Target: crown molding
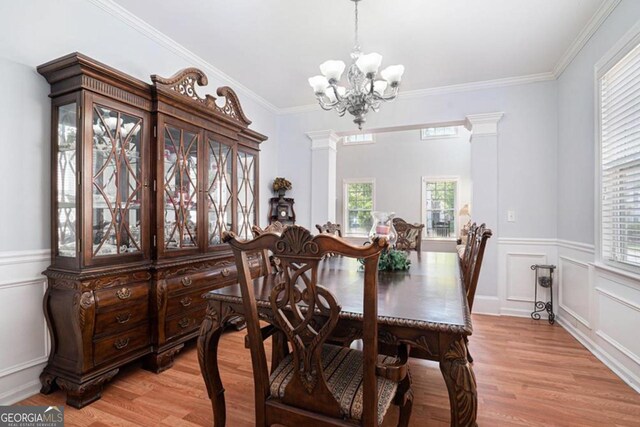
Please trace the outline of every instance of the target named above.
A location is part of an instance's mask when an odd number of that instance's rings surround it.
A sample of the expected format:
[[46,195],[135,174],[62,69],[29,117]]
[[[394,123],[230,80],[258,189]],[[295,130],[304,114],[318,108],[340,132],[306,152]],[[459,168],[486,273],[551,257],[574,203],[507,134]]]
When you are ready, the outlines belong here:
[[[289,115],[317,111],[318,103],[298,106],[279,108],[207,61],[124,8],[112,0],[88,0],[93,4],[157,43],[187,60],[193,65],[206,70],[208,74],[226,82],[238,92],[246,96],[273,113],[279,115]],[[553,71],[527,75],[450,85],[400,92],[397,98],[402,99],[418,98],[431,95],[439,95],[510,86],[547,81],[556,80],[563,72],[615,8],[622,0],[606,0],[599,8],[556,64]]]
[[600,27],[622,0],[606,0],[599,8],[569,47],[561,57],[554,68],[553,71],[554,78],[559,78],[568,66],[587,43],[593,35]]
[[192,66],[196,66],[206,71],[209,77],[214,76],[233,87],[235,92],[243,94],[276,115],[279,113],[279,108],[251,90],[207,61],[135,15],[112,0],[89,0],[89,2],[118,19],[147,37],[176,54],[187,60]]
[[493,135],[497,135],[498,129],[498,123],[505,114],[502,112],[495,112],[493,113],[487,113],[468,115],[466,118],[465,128],[472,132],[472,137],[484,135],[488,136]]

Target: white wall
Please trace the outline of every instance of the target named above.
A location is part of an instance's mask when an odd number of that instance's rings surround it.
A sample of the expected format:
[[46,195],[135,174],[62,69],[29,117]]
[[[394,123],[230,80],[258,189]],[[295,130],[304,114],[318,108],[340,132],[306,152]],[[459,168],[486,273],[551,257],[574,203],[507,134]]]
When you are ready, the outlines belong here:
[[393,211],[408,222],[423,223],[421,208],[422,198],[421,177],[458,177],[458,210],[464,205],[471,202],[470,133],[460,126],[459,136],[421,140],[419,129],[379,133],[375,135],[375,144],[363,144],[345,145],[340,142],[337,147],[337,221],[342,224],[347,223],[344,217],[343,188],[344,179],[365,178],[374,178],[376,187],[375,198],[375,210]]
[[[461,121],[467,116],[482,113],[505,112],[498,125],[497,173],[498,179],[497,224],[487,224],[495,232],[489,246],[501,245],[501,238],[516,238],[521,240],[556,239],[557,179],[557,100],[556,81],[533,83],[462,92],[428,95],[417,97],[400,97],[395,102],[382,105],[380,113],[370,113],[365,129]],[[309,199],[311,154],[306,132],[331,129],[337,132],[352,131],[357,128],[348,117],[339,118],[334,112],[326,112],[318,108],[285,115],[280,118],[278,127],[279,173],[292,181],[294,190],[289,195],[295,198],[298,223],[310,227]],[[523,276],[528,280],[530,271],[518,266],[518,276],[505,274],[507,264],[500,258],[492,261],[500,271],[490,268],[491,260],[487,261],[487,268],[480,281],[474,311],[479,312],[504,312],[524,314],[531,303],[506,299],[508,283],[505,278]],[[507,210],[515,210],[516,222],[507,222]],[[490,248],[490,252],[497,254],[497,250]],[[410,79],[411,69],[405,78]],[[555,260],[550,253],[547,259]],[[484,221],[476,216],[475,221]]]
[[640,278],[636,275],[621,274],[596,265],[594,212],[595,176],[595,87],[594,66],[640,19],[640,1],[623,0],[611,14],[558,79],[558,115],[559,119],[558,138],[558,262],[560,277],[559,314],[561,324],[635,389],[640,392],[640,345],[637,328],[640,323]]
[[[4,131],[0,144],[3,154],[0,158],[0,197],[3,207],[0,211],[0,348],[0,404],[7,404],[34,393],[39,389],[37,379],[49,351],[42,312],[44,278],[40,274],[48,265],[49,252],[50,112],[49,85],[35,70],[38,65],[74,51],[78,51],[144,81],[150,82],[150,73],[168,76],[185,67],[194,66],[202,68],[209,77],[208,93],[214,94],[217,87],[227,85],[238,89],[234,84],[216,76],[216,71],[197,62],[190,54],[160,37],[123,21],[99,6],[98,2],[82,0],[32,0],[0,3],[0,73],[4,82],[0,88],[0,126]],[[247,116],[253,121],[252,128],[270,137],[262,146],[260,170],[260,222],[264,225],[266,220],[270,183],[277,174],[276,114],[248,92],[240,89],[238,95]]]

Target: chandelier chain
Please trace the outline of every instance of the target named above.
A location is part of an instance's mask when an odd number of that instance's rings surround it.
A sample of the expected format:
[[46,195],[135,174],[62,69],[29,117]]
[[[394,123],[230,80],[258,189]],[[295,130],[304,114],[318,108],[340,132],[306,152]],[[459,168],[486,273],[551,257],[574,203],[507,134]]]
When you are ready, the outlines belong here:
[[355,43],[354,50],[359,50],[359,46],[358,29],[358,0],[356,0],[355,2],[354,0],[355,8]]

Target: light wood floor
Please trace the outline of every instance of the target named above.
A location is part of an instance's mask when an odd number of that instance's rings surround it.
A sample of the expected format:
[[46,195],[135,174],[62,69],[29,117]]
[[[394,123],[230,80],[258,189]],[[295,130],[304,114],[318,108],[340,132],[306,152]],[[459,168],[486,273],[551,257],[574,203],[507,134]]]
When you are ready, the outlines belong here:
[[[479,406],[478,423],[485,426],[640,426],[640,396],[616,376],[559,326],[520,318],[473,315],[475,333],[471,338],[470,348],[475,359],[474,367],[478,384]],[[159,375],[145,371],[134,365],[125,369],[105,388],[102,399],[81,410],[65,406],[65,426],[167,426],[176,427],[211,426],[212,415],[204,384],[200,376],[195,345],[190,345],[180,354],[173,368]],[[227,426],[232,427],[253,426],[253,387],[249,354],[243,345],[244,332],[232,332],[224,335],[221,341],[220,361],[227,402]],[[436,362],[413,361],[411,365],[415,398],[411,426],[449,426],[449,405],[445,385]],[[36,395],[20,403],[32,405],[64,405],[64,396],[60,391],[48,396]],[[397,413],[393,407],[383,426],[395,426]]]

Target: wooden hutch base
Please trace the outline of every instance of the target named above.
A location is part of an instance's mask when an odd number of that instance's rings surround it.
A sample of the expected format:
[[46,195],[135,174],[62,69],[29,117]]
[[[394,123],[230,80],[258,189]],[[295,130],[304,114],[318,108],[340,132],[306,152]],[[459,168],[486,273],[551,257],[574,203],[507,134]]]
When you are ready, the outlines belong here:
[[[212,96],[198,97],[194,86],[207,84],[206,76],[198,69],[185,69],[169,79],[151,75],[151,86],[76,52],[37,68],[51,85],[52,114],[52,264],[44,273],[49,279],[43,305],[53,344],[48,362],[41,375],[42,393],[49,393],[57,387],[67,391],[67,404],[80,408],[100,398],[103,385],[117,374],[120,366],[143,357],[143,367],[157,373],[169,368],[186,341],[196,337],[207,306],[202,294],[236,282],[237,274],[230,249],[221,242],[222,231],[230,230],[248,239],[258,216],[258,147],[267,137],[251,130],[235,93],[228,87],[219,88],[217,94],[225,98],[224,106],[218,106]],[[261,261],[256,257],[251,264],[255,274],[260,273]]]

